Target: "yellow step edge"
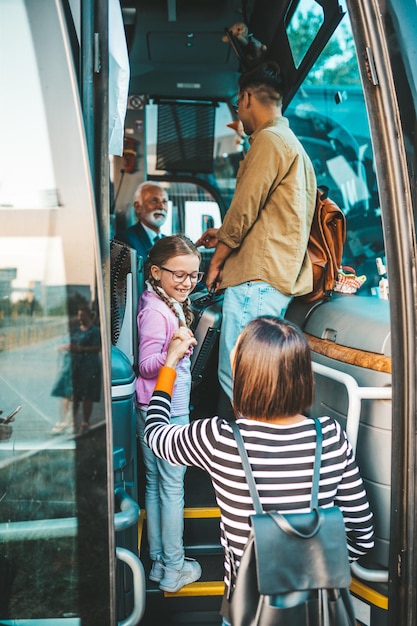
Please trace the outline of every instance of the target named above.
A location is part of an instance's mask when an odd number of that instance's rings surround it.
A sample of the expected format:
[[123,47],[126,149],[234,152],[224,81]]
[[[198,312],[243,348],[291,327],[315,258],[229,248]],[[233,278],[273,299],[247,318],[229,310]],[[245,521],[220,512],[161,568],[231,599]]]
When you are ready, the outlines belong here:
[[144,521],[146,516],[145,511],[146,510],[142,509],[140,511],[138,522],[138,555],[140,558],[141,552],[142,538],[144,525]]
[[[184,509],[184,517],[189,519],[193,518],[197,519],[214,518],[220,518],[220,509],[217,507],[188,507]],[[140,512],[140,517],[142,517],[142,522],[146,517],[146,511],[142,508]]]
[[220,509],[217,507],[191,507],[184,509],[184,518],[193,519],[216,518],[220,518]]
[[210,596],[222,596],[224,592],[224,581],[208,581],[206,582],[197,582],[189,584],[181,588],[178,592],[172,593],[168,592],[164,592],[164,597],[187,597]]
[[[184,509],[184,518],[189,519],[215,519],[220,518],[220,509],[217,507],[188,507]],[[138,523],[138,543],[139,557],[140,555],[140,547],[142,544],[142,539],[144,524],[146,517],[146,513],[145,509],[141,509],[140,511]]]
[[360,599],[381,609],[388,610],[388,598],[382,594],[369,587],[356,579],[352,579],[350,587],[351,592]]

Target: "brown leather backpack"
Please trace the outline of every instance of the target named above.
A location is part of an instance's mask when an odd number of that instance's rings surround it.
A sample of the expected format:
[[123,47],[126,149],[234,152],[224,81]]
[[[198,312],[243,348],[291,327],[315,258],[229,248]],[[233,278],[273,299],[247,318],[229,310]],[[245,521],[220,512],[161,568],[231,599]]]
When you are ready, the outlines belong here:
[[309,303],[330,298],[333,292],[338,276],[338,271],[341,266],[343,250],[346,237],[346,220],[342,211],[333,200],[328,197],[328,188],[323,186],[317,189],[317,199],[308,244],[308,251],[313,268],[313,290],[308,294],[301,297],[304,301]]

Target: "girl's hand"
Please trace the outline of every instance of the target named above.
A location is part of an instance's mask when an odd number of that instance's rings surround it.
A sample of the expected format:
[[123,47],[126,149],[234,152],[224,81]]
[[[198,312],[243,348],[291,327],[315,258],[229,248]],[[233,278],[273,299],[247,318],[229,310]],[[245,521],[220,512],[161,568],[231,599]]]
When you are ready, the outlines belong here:
[[193,346],[198,344],[191,330],[186,327],[181,327],[175,331],[168,347],[165,365],[174,369],[175,369],[179,362],[189,351],[192,345]]

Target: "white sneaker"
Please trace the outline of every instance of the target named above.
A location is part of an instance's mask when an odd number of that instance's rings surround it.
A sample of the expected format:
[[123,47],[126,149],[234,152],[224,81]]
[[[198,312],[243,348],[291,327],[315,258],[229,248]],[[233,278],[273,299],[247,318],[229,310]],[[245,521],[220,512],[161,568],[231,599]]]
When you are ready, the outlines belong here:
[[164,566],[162,560],[158,558],[154,561],[153,562],[152,567],[149,575],[149,579],[155,582],[159,583],[162,578],[163,578],[164,572]]
[[176,592],[184,586],[196,581],[201,577],[202,571],[200,564],[193,559],[185,558],[182,569],[178,570],[164,566],[164,575],[160,582],[159,588],[164,591],[173,593]]

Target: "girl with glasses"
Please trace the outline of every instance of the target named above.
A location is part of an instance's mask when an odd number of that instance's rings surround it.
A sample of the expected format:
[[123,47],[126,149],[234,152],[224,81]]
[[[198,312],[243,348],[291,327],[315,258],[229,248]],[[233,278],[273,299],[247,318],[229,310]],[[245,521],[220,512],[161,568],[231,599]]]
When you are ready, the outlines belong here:
[[201,257],[193,243],[186,236],[174,235],[159,239],[151,249],[145,267],[145,290],[139,299],[138,316],[138,335],[139,343],[138,376],[136,384],[137,414],[137,427],[146,473],[145,502],[149,549],[152,565],[149,578],[158,584],[161,591],[176,592],[185,585],[198,580],[201,575],[201,567],[197,561],[185,557],[183,543],[184,478],[186,466],[174,466],[156,457],[143,440],[146,413],[161,366],[165,363],[168,347],[175,332],[191,341],[190,349],[181,360],[177,369],[177,376],[170,415],[170,423],[180,425],[189,424],[189,402],[191,386],[190,355],[192,351],[192,344],[196,342],[189,327],[193,319],[188,296],[202,276],[199,268]]

